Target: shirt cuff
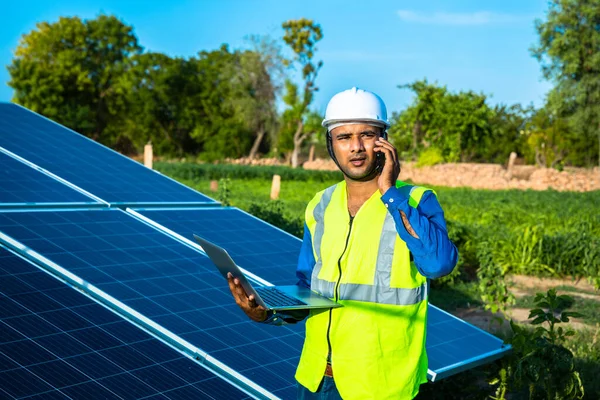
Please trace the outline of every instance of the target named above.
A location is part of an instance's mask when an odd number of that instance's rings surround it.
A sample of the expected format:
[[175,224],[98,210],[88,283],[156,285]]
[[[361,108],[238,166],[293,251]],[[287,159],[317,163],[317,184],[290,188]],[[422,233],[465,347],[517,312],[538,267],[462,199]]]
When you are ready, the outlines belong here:
[[392,186],[381,196],[381,200],[388,209],[393,208],[391,209],[396,209],[404,202],[408,202],[408,197],[401,193],[399,189],[394,186]]

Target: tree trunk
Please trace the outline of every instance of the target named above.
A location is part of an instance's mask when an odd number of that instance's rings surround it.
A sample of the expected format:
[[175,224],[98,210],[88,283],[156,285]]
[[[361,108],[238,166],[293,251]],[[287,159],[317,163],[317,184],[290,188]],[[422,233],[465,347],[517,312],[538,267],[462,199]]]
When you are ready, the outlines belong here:
[[303,126],[303,122],[299,120],[298,124],[297,129],[294,135],[294,146],[291,159],[291,164],[292,168],[297,168],[299,163],[298,158],[301,146],[305,138],[302,134]]
[[249,157],[251,160],[255,158],[258,151],[260,145],[264,137],[266,132],[264,128],[262,127],[261,127],[254,142],[250,152]]
[[298,159],[299,153],[299,147],[295,145],[294,144],[294,148],[292,152],[291,159],[291,164],[292,168],[297,168],[299,163]]
[[545,158],[539,149],[536,146],[535,151],[535,160],[538,167],[546,168],[546,163]]

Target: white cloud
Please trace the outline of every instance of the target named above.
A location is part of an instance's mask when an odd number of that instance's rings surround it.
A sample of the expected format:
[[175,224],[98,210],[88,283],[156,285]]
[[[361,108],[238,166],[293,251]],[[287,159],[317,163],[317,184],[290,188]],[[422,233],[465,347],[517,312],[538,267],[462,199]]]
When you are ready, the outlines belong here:
[[408,22],[436,25],[451,25],[462,26],[485,25],[496,23],[512,23],[533,20],[528,16],[496,13],[485,11],[480,11],[468,13],[434,12],[428,14],[407,10],[398,10],[397,13],[401,20]]

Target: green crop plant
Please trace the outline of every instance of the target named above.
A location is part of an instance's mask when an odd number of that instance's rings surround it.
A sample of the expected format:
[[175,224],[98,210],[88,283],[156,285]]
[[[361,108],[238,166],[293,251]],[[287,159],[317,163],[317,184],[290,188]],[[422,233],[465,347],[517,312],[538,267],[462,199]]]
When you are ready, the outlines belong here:
[[530,400],[545,399],[582,399],[584,394],[584,387],[578,371],[576,371],[573,353],[564,346],[567,337],[575,335],[574,331],[557,325],[569,322],[571,317],[582,317],[580,313],[566,311],[573,305],[573,300],[570,296],[564,295],[557,296],[555,289],[549,289],[546,294],[537,293],[534,300],[535,308],[531,309],[529,316],[532,325],[537,326],[533,330],[522,327],[511,321],[513,335],[510,341],[513,347],[513,354],[506,360],[497,377],[491,380],[489,384],[498,385],[494,399],[505,399],[508,391],[517,391],[525,389]]
[[218,183],[218,189],[217,198],[220,203],[225,207],[231,206],[230,200],[231,194],[231,182],[229,178],[221,178]]
[[297,237],[301,238],[303,235],[304,224],[302,219],[285,212],[281,201],[275,200],[276,201],[262,202],[256,202],[251,204],[248,211],[251,214],[288,232]]
[[555,275],[556,271],[551,268],[542,262],[543,256],[543,246],[544,240],[543,227],[538,225],[526,226],[519,232],[510,234],[507,239],[497,241],[501,245],[502,249],[499,253],[500,256],[498,261],[507,272],[524,274],[529,275]]
[[492,242],[484,241],[478,244],[477,252],[477,256],[479,263],[479,267],[477,271],[478,285],[481,298],[485,304],[485,308],[490,310],[494,313],[498,311],[504,312],[507,305],[514,303],[514,297],[508,289],[507,283],[504,279],[508,271],[505,267],[495,261],[495,251]]

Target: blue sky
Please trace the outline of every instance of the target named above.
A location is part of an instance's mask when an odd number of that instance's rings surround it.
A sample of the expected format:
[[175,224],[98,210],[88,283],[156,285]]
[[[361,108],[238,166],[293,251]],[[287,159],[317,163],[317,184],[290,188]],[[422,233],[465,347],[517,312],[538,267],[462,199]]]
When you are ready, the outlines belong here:
[[[323,27],[324,37],[318,47],[317,58],[323,60],[324,65],[317,79],[320,90],[315,98],[314,107],[323,112],[329,98],[337,92],[356,85],[374,91],[384,99],[390,112],[402,110],[411,102],[412,94],[407,90],[398,89],[397,85],[424,78],[447,86],[451,91],[472,90],[491,95],[491,103],[542,105],[544,96],[551,87],[550,83],[542,80],[539,64],[530,54],[528,48],[537,41],[534,25],[535,18],[545,18],[547,1],[540,0],[469,1],[465,0],[393,1],[363,1],[313,0],[291,1],[225,0],[152,1],[102,0],[95,1],[77,0],[22,0],[3,3],[0,30],[0,61],[3,66],[10,64],[14,50],[22,34],[30,32],[39,21],[56,21],[59,16],[76,16],[92,19],[100,13],[114,14],[133,27],[141,45],[147,50],[188,57],[202,50],[212,50],[227,42],[232,49],[247,46],[246,36],[251,34],[268,35],[278,39],[282,36],[281,23],[286,20],[304,17],[313,19]],[[4,66],[0,71],[0,101],[10,101],[13,91],[6,83],[10,78]]]

